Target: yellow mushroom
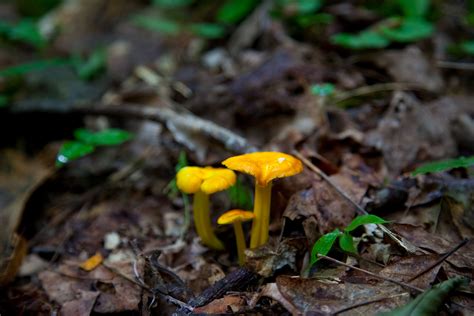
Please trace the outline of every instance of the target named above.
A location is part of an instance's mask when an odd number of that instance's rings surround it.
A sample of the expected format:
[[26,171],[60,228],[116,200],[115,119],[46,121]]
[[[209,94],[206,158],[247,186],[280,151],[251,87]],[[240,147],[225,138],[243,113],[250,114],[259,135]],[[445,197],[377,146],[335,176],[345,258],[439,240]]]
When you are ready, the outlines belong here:
[[271,192],[272,180],[276,178],[288,177],[299,173],[303,170],[303,166],[300,160],[290,155],[278,152],[256,152],[252,153],[236,156],[227,159],[221,163],[230,169],[245,173],[254,176],[256,180],[254,202],[254,211],[255,217],[252,224],[250,248],[256,248],[266,243],[268,239],[270,215]]
[[245,257],[244,252],[246,248],[245,239],[241,223],[252,219],[255,217],[254,213],[248,211],[237,209],[228,211],[223,214],[218,218],[217,223],[221,225],[229,224],[233,224],[235,234],[238,256],[239,263],[242,267],[245,262]]
[[209,195],[226,189],[235,184],[236,178],[235,173],[231,170],[223,168],[201,167],[183,167],[177,174],[177,187],[183,192],[189,194],[194,194],[193,201],[194,220],[197,233],[201,239],[202,243],[211,248],[220,250],[224,249],[224,245],[217,237],[214,233],[211,223],[209,200]]

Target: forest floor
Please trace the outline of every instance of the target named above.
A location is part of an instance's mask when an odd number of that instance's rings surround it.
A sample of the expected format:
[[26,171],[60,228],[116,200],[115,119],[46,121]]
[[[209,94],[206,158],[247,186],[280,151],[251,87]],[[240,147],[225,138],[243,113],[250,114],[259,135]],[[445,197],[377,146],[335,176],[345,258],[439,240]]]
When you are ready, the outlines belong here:
[[[225,10],[216,2],[176,1],[177,8],[162,7],[168,1],[154,1],[154,6],[143,1],[75,0],[59,5],[39,20],[41,33],[35,34],[12,1],[0,4],[0,21],[25,22],[24,31],[0,31],[0,179],[0,309],[0,315],[100,315],[160,315],[202,313],[346,315],[373,315],[407,305],[417,296],[419,314],[473,315],[474,311],[474,169],[458,159],[444,167],[413,173],[428,162],[474,156],[474,49],[456,43],[474,37],[472,22],[465,22],[465,16],[474,17],[461,2],[433,1],[427,13],[401,8],[406,16],[396,19],[398,0],[374,10],[370,1],[334,1],[322,6],[319,1],[241,1],[249,7],[239,16],[239,6]],[[193,224],[192,197],[178,191],[174,178],[178,169],[186,165],[222,167],[222,160],[251,151],[276,151],[290,154],[303,161],[303,173],[273,182],[269,241],[261,247],[247,250],[245,266],[238,265],[233,227],[216,225],[217,217],[233,207],[252,210],[253,178],[239,173],[236,187],[210,196],[214,229],[227,250],[212,250],[202,244]],[[389,221],[380,226],[367,222],[350,231],[347,227],[353,220],[369,213]],[[332,239],[323,256],[310,255],[316,240]],[[403,24],[417,15],[415,35]],[[333,36],[339,33],[361,31],[362,37]],[[355,249],[350,252],[340,236],[347,236]],[[426,34],[417,34],[423,27],[434,28]],[[244,224],[248,236],[251,224]]]

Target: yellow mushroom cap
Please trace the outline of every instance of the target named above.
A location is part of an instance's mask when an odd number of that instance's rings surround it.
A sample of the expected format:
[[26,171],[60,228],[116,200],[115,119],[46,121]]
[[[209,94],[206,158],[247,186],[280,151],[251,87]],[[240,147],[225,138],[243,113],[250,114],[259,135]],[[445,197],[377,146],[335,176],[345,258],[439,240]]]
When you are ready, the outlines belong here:
[[254,218],[255,218],[255,216],[253,212],[238,209],[235,209],[228,211],[220,216],[216,222],[220,225],[231,224],[238,221],[241,222],[250,220]]
[[222,164],[231,169],[252,175],[256,178],[257,183],[261,186],[265,186],[274,179],[291,176],[300,173],[303,169],[302,161],[288,154],[277,152],[257,152],[231,157],[222,162]]
[[212,194],[216,192],[224,190],[234,185],[236,181],[236,174],[231,170],[223,168],[201,167],[183,167],[177,174],[177,186],[183,193],[192,194],[201,191],[207,194]]

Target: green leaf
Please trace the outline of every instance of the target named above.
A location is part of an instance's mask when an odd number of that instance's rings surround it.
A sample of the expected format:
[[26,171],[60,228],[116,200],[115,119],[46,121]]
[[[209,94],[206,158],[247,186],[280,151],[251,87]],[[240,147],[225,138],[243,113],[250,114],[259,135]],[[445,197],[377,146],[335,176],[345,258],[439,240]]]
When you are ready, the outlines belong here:
[[280,0],[276,3],[288,11],[293,11],[293,10],[297,12],[297,15],[302,15],[309,14],[313,13],[321,8],[322,4],[322,0]]
[[309,27],[313,25],[320,24],[330,24],[334,19],[333,15],[326,13],[318,13],[314,14],[302,15],[295,17],[295,21],[300,27],[304,28]]
[[235,184],[235,185],[229,188],[228,193],[229,198],[231,202],[232,206],[234,206],[241,209],[248,210],[252,209],[253,204],[252,197],[252,190],[247,186],[242,183],[238,177]]
[[468,55],[474,55],[474,40],[470,40],[472,41],[465,41],[460,44],[460,48],[462,52]]
[[40,33],[38,29],[37,23],[30,19],[22,20],[11,29],[9,33],[9,37],[11,40],[23,42],[31,45],[37,48],[42,48],[46,45],[46,41]]
[[7,95],[1,94],[0,95],[0,108],[7,107],[9,104],[10,99]]
[[95,146],[112,146],[121,144],[131,139],[132,135],[128,132],[120,129],[116,129],[112,128],[103,130],[99,132],[93,132],[89,130],[81,128],[74,131],[74,135],[76,139],[84,143],[89,144]]
[[190,28],[193,33],[201,37],[209,39],[214,39],[223,37],[226,33],[226,28],[223,26],[219,24],[209,23],[194,23],[196,24],[191,24]]
[[357,251],[354,245],[353,238],[348,232],[344,232],[339,238],[339,245],[341,249],[347,252],[357,254]]
[[181,26],[175,21],[165,19],[157,17],[148,16],[142,15],[137,15],[132,18],[132,22],[136,25],[149,30],[167,35],[177,35],[181,30]]
[[190,5],[195,0],[153,0],[152,3],[154,5],[159,7],[168,9],[175,8],[181,8]]
[[106,53],[104,49],[97,49],[85,60],[79,57],[74,58],[74,65],[76,72],[80,78],[85,80],[89,80],[105,69],[106,63]]
[[430,0],[398,0],[398,3],[401,8],[403,12],[405,17],[416,18],[421,18],[425,16],[428,12],[428,10],[430,6]]
[[405,43],[406,42],[411,42],[430,37],[433,34],[434,30],[433,24],[425,20],[421,19],[403,19],[397,28],[382,27],[381,31],[384,36],[393,41]]
[[175,167],[175,171],[177,172],[188,165],[187,157],[186,156],[186,152],[182,150],[179,155],[178,160],[178,162],[176,166]]
[[326,255],[328,254],[337,238],[342,234],[339,230],[340,229],[335,229],[335,230],[331,232],[324,235],[317,240],[313,246],[311,253],[310,266],[314,265],[320,258],[316,255],[320,254],[322,255]]
[[358,216],[343,230],[346,232],[350,232],[365,224],[382,224],[387,223],[389,222],[375,215],[367,214],[369,215],[364,215]]
[[0,70],[0,77],[5,77],[16,76],[20,75],[34,71],[37,71],[52,67],[62,66],[71,64],[71,60],[69,59],[55,58],[57,59],[49,59],[33,61],[13,66]]
[[462,285],[466,285],[470,282],[467,278],[461,277],[454,277],[456,278],[449,279],[439,284],[417,296],[417,297],[406,305],[386,313],[380,314],[386,316],[394,316],[421,315],[425,316],[434,315],[439,315],[439,312],[442,307],[443,303],[449,296],[451,292]]
[[216,20],[219,22],[229,24],[233,24],[238,22],[248,15],[255,7],[259,2],[258,0],[227,0],[219,9],[217,13]]
[[58,153],[56,159],[56,166],[60,167],[61,166],[73,160],[77,159],[86,155],[94,151],[95,147],[92,145],[76,141],[68,141],[63,144]]
[[331,43],[342,46],[346,48],[354,49],[359,50],[359,49],[382,48],[387,46],[390,44],[389,40],[380,34],[374,31],[366,30],[368,31],[363,31],[357,34],[341,33],[336,34],[331,37]]
[[326,83],[322,84],[315,84],[311,86],[310,90],[312,94],[319,96],[328,96],[333,94],[335,90],[335,86],[333,84],[329,83]]
[[413,176],[429,173],[440,172],[455,168],[466,168],[474,165],[474,155],[469,157],[460,157],[455,159],[451,159],[434,162],[428,163],[421,166],[416,169],[412,173]]

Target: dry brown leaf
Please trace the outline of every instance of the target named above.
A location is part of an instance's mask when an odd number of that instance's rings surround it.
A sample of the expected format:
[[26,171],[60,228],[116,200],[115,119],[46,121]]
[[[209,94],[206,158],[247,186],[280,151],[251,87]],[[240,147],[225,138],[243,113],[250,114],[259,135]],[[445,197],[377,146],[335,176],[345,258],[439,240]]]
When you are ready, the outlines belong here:
[[245,299],[239,296],[233,295],[228,295],[221,298],[217,299],[206,305],[199,307],[195,308],[193,311],[194,314],[219,314],[234,313],[239,311],[242,307],[246,305]]

